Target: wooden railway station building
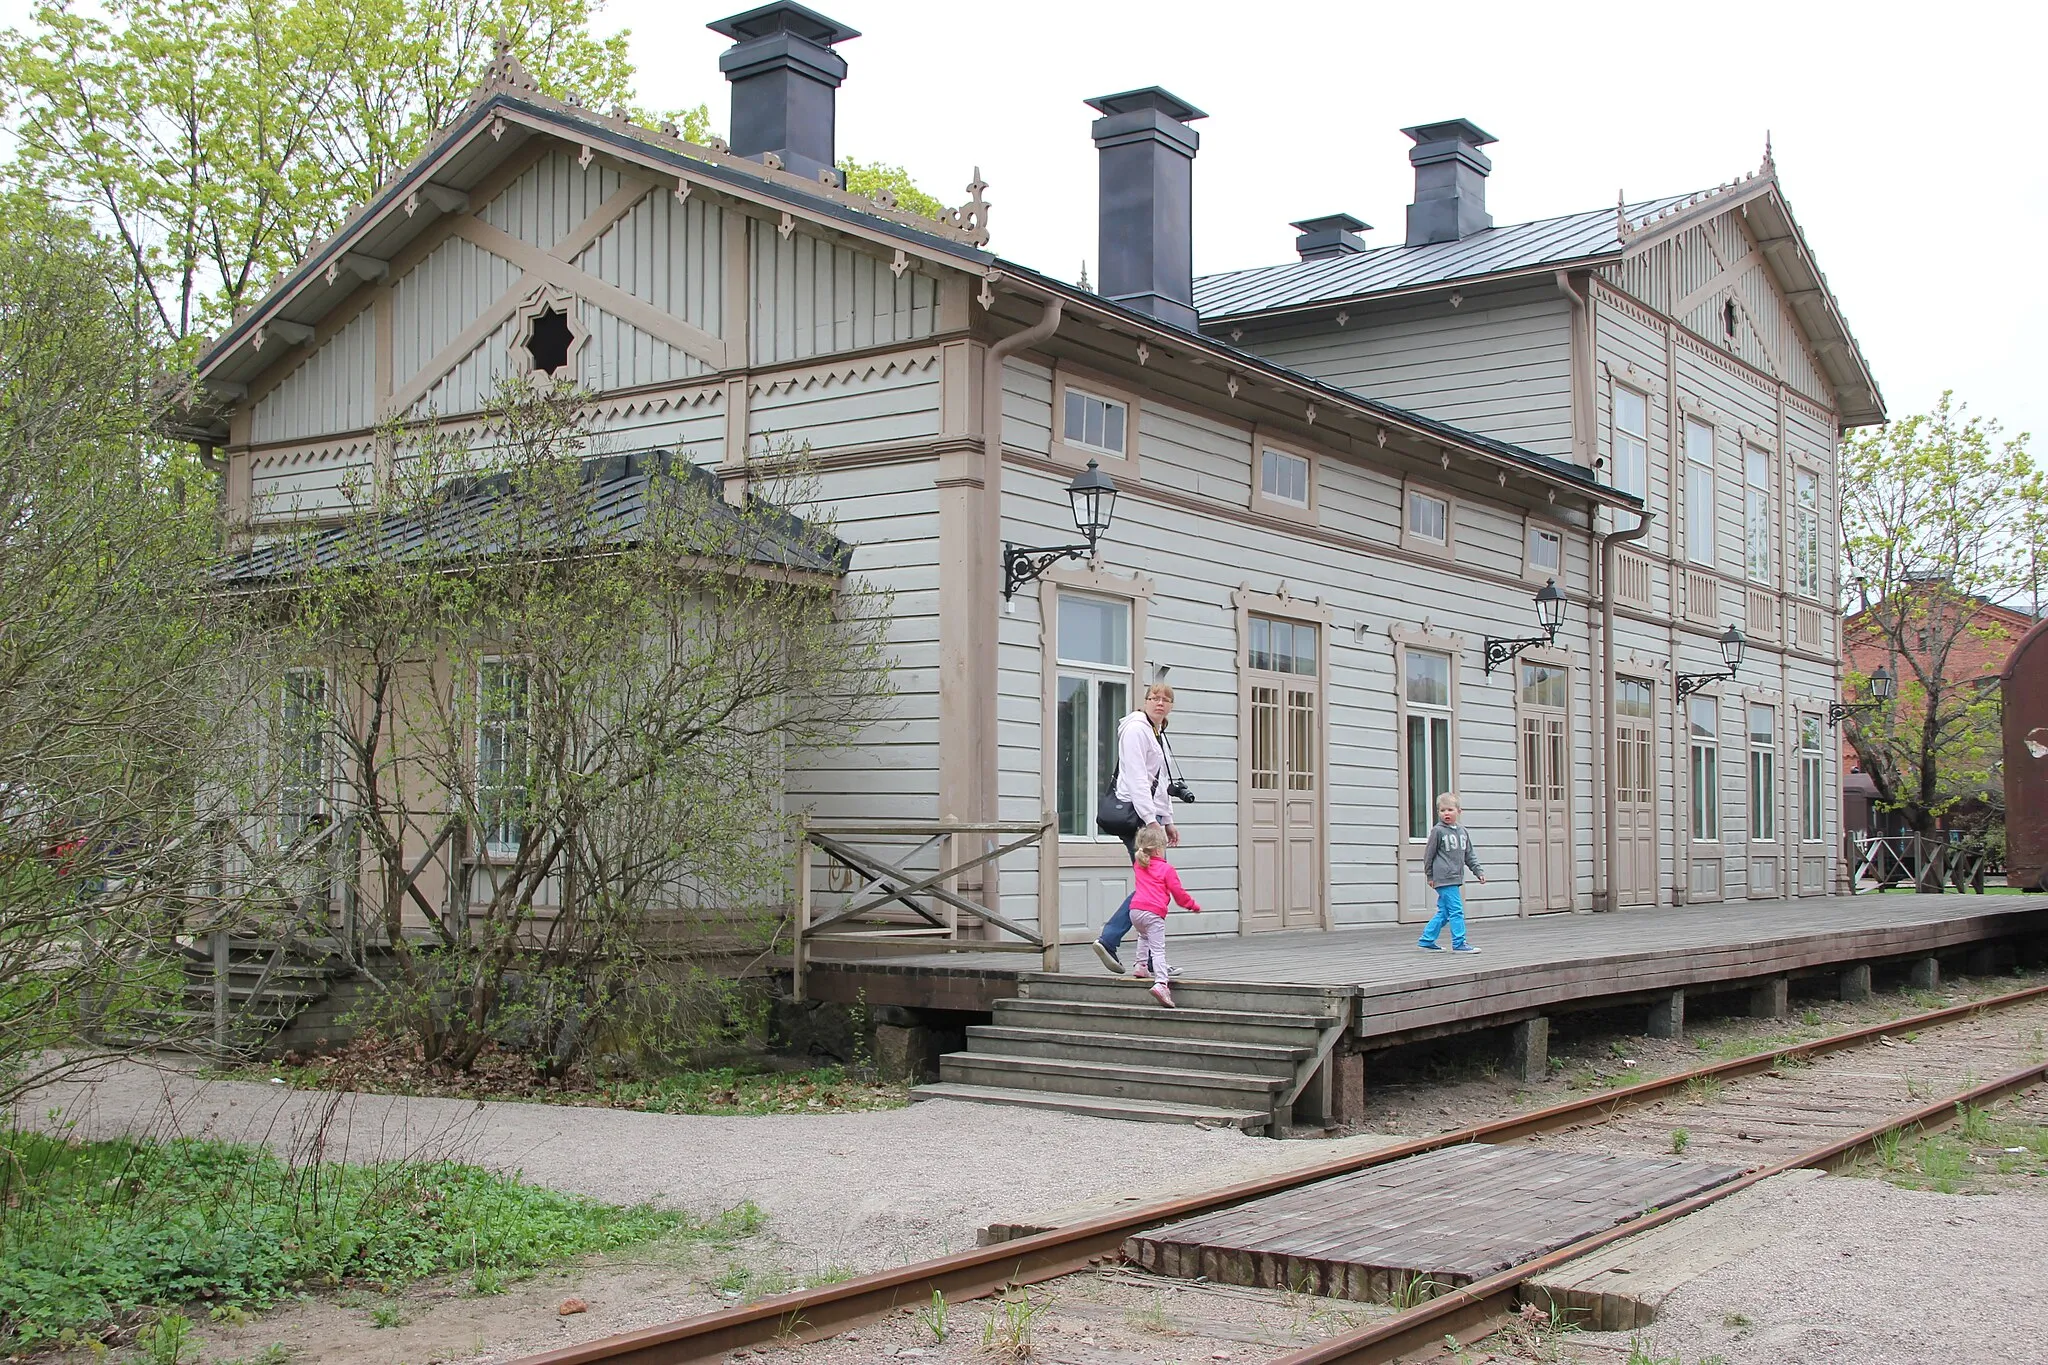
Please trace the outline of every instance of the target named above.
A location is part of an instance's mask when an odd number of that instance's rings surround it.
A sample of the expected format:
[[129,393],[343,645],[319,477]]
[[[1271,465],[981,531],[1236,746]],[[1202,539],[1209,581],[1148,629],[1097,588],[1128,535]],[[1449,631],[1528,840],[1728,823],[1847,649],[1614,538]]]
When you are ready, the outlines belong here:
[[[821,820],[1057,822],[1057,891],[1041,893],[1030,851],[996,864],[1002,914],[1082,942],[1125,893],[1124,850],[1092,829],[1114,723],[1163,669],[1177,691],[1172,748],[1200,801],[1180,808],[1182,875],[1210,912],[1176,932],[1231,936],[1418,922],[1430,910],[1418,860],[1437,793],[1458,791],[1490,875],[1467,895],[1475,918],[1826,895],[1839,879],[1839,759],[1821,723],[1841,673],[1834,452],[1842,431],[1884,419],[1877,388],[1797,226],[1770,161],[1718,187],[1503,227],[1485,209],[1489,135],[1464,120],[1410,127],[1417,187],[1404,230],[1375,245],[1355,217],[1303,218],[1296,261],[1195,279],[1189,217],[1202,111],[1156,87],[1091,99],[1103,205],[1096,289],[1079,288],[993,254],[986,187],[938,221],[840,187],[832,113],[850,30],[793,3],[728,18],[732,142],[703,145],[543,95],[508,54],[425,153],[204,352],[196,433],[224,461],[234,533],[252,541],[330,512],[387,418],[470,425],[500,377],[537,368],[589,389],[593,453],[675,450],[741,492],[752,460],[787,444],[809,448],[856,573],[893,590],[897,712],[850,750],[791,757],[785,800]],[[1067,484],[1092,461],[1116,482],[1116,517],[1090,559],[1063,561],[1006,598],[1003,547],[1072,543]],[[1552,578],[1569,600],[1556,636],[1489,665],[1487,640],[1536,634],[1532,595]],[[1679,698],[1680,676],[1725,673],[1719,641],[1732,625],[1747,639],[1739,671]],[[569,345],[535,344],[566,318]]]

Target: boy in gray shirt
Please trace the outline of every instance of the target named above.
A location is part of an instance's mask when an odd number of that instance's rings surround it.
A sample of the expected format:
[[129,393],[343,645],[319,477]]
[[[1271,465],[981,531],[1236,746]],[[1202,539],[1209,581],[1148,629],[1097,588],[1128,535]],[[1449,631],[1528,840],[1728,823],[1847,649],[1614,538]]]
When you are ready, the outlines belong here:
[[1480,950],[1467,944],[1461,886],[1468,866],[1481,884],[1487,881],[1470,836],[1458,823],[1462,809],[1456,795],[1446,792],[1437,799],[1438,823],[1431,828],[1423,854],[1425,875],[1437,894],[1437,909],[1419,939],[1421,948],[1440,951],[1439,935],[1446,922],[1450,926],[1453,952],[1476,953]]

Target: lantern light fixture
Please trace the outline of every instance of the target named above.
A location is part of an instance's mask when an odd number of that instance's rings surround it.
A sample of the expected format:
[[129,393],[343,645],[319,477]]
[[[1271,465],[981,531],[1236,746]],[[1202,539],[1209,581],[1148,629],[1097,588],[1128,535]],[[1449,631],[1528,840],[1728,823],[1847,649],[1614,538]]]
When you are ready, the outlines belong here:
[[1882,665],[1868,678],[1865,689],[1868,699],[1857,702],[1832,701],[1828,706],[1827,723],[1831,729],[1853,715],[1866,710],[1873,710],[1890,701],[1896,694],[1896,679],[1887,668]]
[[1676,679],[1676,695],[1679,700],[1683,700],[1704,686],[1716,682],[1733,680],[1737,675],[1746,651],[1746,638],[1741,630],[1731,623],[1719,638],[1718,643],[1726,669],[1718,673],[1679,674]]
[[1539,625],[1544,633],[1539,636],[1516,638],[1485,637],[1485,672],[1490,675],[1496,668],[1504,666],[1528,648],[1551,645],[1561,625],[1568,600],[1552,578],[1533,596]]
[[1017,546],[1005,541],[1003,551],[1003,594],[1006,612],[1017,589],[1036,580],[1059,560],[1093,558],[1098,543],[1112,525],[1118,491],[1112,478],[1091,458],[1086,468],[1071,481],[1066,489],[1073,520],[1086,543],[1047,547]]

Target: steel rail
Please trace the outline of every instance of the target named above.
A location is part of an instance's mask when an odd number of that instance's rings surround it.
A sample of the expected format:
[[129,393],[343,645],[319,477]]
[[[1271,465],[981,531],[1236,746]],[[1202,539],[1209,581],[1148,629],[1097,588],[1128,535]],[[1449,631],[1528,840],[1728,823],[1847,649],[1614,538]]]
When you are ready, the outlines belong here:
[[[1606,1119],[1615,1113],[1668,1096],[1699,1080],[1735,1078],[1769,1070],[1784,1062],[1851,1048],[1894,1033],[1929,1028],[2048,996],[2046,984],[1709,1065],[1521,1115],[1459,1129],[1082,1222],[1012,1240],[865,1275],[825,1287],[773,1296],[754,1304],[627,1332],[520,1358],[514,1365],[591,1365],[602,1360],[661,1365],[717,1359],[737,1349],[827,1337],[908,1306],[928,1304],[936,1291],[951,1301],[981,1297],[1007,1287],[1062,1277],[1119,1255],[1124,1240],[1135,1232],[1420,1154],[1474,1142],[1503,1143],[1534,1134]],[[1456,1295],[1424,1304],[1448,1315],[1458,1305]],[[1626,1236],[1650,1225],[1641,1219],[1626,1225]],[[1445,1325],[1436,1335],[1464,1329]]]
[[1618,1241],[1635,1236],[1688,1215],[1771,1178],[1796,1169],[1836,1167],[1892,1132],[1936,1127],[1955,1118],[1964,1106],[1983,1103],[2048,1080],[2048,1063],[2037,1063],[1794,1157],[1756,1169],[1728,1183],[1585,1238],[1513,1268],[1450,1291],[1368,1327],[1277,1358],[1271,1365],[1383,1365],[1451,1336],[1467,1346],[1513,1318],[1523,1285],[1545,1272]]

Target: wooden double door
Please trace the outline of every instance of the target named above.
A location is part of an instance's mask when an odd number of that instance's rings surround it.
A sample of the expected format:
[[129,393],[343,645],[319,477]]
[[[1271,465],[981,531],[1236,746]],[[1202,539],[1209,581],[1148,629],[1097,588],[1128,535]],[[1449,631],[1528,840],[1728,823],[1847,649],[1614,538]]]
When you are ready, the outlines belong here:
[[1320,632],[1316,624],[1250,615],[1240,714],[1246,738],[1244,750],[1242,892],[1247,930],[1314,928],[1323,924],[1324,850],[1323,733]]

